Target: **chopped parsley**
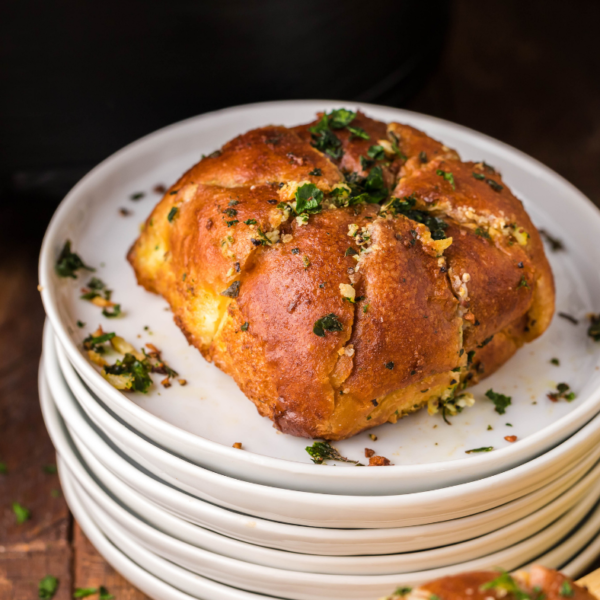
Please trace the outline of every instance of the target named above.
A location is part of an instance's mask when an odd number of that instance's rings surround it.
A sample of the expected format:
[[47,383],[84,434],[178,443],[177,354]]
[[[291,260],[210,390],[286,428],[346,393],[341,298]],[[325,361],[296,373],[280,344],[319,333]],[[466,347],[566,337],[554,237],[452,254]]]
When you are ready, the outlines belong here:
[[574,591],[572,586],[569,582],[569,581],[566,580],[562,582],[562,583],[559,590],[559,595],[566,598],[573,597],[574,595]]
[[137,192],[132,194],[131,193],[130,198],[131,200],[135,201],[139,200],[145,196],[145,193],[143,192]]
[[[322,117],[320,121],[315,126],[308,128],[312,138],[311,145],[320,151],[328,155],[334,159],[339,159],[343,155],[342,144],[340,140],[330,129],[330,119],[326,112]],[[339,123],[336,119],[335,124]],[[340,127],[332,127],[335,129]]]
[[558,358],[551,358],[550,361],[550,363],[556,366],[560,366],[560,362]]
[[114,595],[109,593],[106,587],[102,586],[100,586],[99,591],[99,600],[112,600],[114,599]]
[[239,223],[239,220],[235,219],[236,220],[226,221],[226,223],[228,228],[234,226],[238,223]]
[[316,214],[321,212],[322,208],[321,204],[323,200],[323,192],[318,187],[311,183],[307,183],[297,188],[295,196],[296,201],[295,208],[295,212],[299,215],[304,214]]
[[98,336],[94,336],[91,334],[84,339],[83,345],[86,350],[91,350],[99,354],[104,353],[105,349],[104,344],[114,338],[116,334],[113,331],[108,333],[104,333]]
[[314,464],[323,464],[326,460],[330,460],[351,463],[359,465],[360,462],[348,459],[342,456],[337,449],[332,446],[328,441],[315,441],[312,446],[306,447],[306,451],[311,457]]
[[93,587],[89,587],[87,588],[77,588],[73,594],[73,598],[84,598],[94,594],[98,593],[98,588]]
[[420,161],[420,162],[424,164],[428,162],[428,158],[426,153],[425,151],[421,151],[418,156]]
[[55,474],[57,473],[57,469],[56,465],[52,464],[47,464],[49,465],[44,465],[42,468],[43,472],[47,474]]
[[342,129],[350,124],[356,117],[356,113],[344,108],[339,109],[334,109],[329,113],[323,116],[327,116],[329,125],[333,129]]
[[451,172],[447,172],[440,169],[436,170],[436,175],[443,177],[445,181],[447,181],[451,184],[452,188],[452,189],[456,189],[454,178],[453,174]]
[[60,253],[55,266],[56,273],[61,277],[69,277],[75,279],[77,278],[77,271],[83,269],[94,272],[95,269],[86,265],[78,255],[71,251],[71,241],[67,239]]
[[104,365],[103,372],[110,375],[122,375],[129,376],[126,388],[135,391],[146,393],[153,382],[150,376],[152,369],[149,359],[139,360],[133,354],[127,353],[122,360],[117,360],[115,364],[111,365]]
[[522,275],[518,285],[517,284],[517,289],[524,287],[528,289],[530,289],[530,287],[524,275]]
[[12,508],[15,515],[17,524],[22,524],[28,520],[29,520],[31,515],[30,510],[26,508],[17,502],[12,502]]
[[491,581],[484,584],[480,587],[480,591],[495,590],[499,592],[498,596],[502,596],[512,594],[516,600],[531,600],[531,596],[522,590],[514,579],[509,573],[502,571],[498,577]]
[[168,214],[167,218],[168,222],[172,223],[178,212],[178,207],[174,206],[173,206]]
[[439,240],[446,238],[445,231],[447,227],[447,223],[441,219],[430,214],[429,212],[415,209],[416,199],[413,195],[407,196],[402,199],[394,198],[384,207],[383,211],[388,212],[395,216],[400,214],[412,220],[425,225],[430,231],[432,239]]
[[389,370],[393,370],[395,365],[393,361],[390,361],[385,364],[385,368]]
[[293,248],[292,250],[291,248],[291,253],[295,255],[299,254],[300,250],[299,248]]
[[115,305],[111,307],[107,307],[103,308],[102,312],[103,316],[107,317],[108,318],[114,318],[118,317],[122,314],[121,305],[119,304],[115,304]]
[[495,406],[495,411],[499,414],[505,414],[506,408],[512,404],[512,397],[504,395],[503,394],[494,392],[491,388],[486,392],[485,396],[493,402]]
[[248,219],[244,221],[244,224],[249,225],[254,225],[258,222],[254,219]]
[[368,140],[371,138],[370,137],[362,128],[358,127],[347,126],[347,128],[350,132],[351,133],[350,137],[351,141],[354,138]]
[[475,179],[478,180],[485,180],[485,175],[481,173],[473,172],[472,174]]
[[565,401],[570,402],[576,399],[576,394],[570,390],[570,386],[565,383],[559,383],[556,387],[556,392],[551,392],[547,394],[547,397],[555,403],[561,399],[567,400]]
[[55,576],[48,575],[39,581],[38,588],[38,597],[43,600],[51,600],[54,596],[58,588],[59,581]]
[[224,210],[223,209],[223,214],[227,215],[229,217],[233,217],[237,215],[237,210],[233,208],[228,208]]
[[411,593],[413,588],[409,587],[401,587],[399,588],[398,588],[394,591],[393,596],[398,596],[403,597]]
[[247,331],[249,326],[249,321],[248,323],[247,321],[243,323],[241,327],[240,326],[241,331]]
[[362,170],[366,171],[374,165],[375,161],[367,158],[361,155],[360,158],[360,163]]
[[484,229],[477,227],[475,230],[475,234],[486,239],[490,240],[491,238],[488,232]]
[[489,446],[487,447],[483,447],[472,449],[466,451],[464,452],[468,454],[471,453],[478,453],[489,452],[493,450],[494,448],[493,446]]
[[79,328],[81,328],[85,327],[85,323],[80,320],[76,320],[78,321],[76,323]]
[[325,337],[327,332],[339,332],[343,331],[343,326],[338,317],[333,313],[324,316],[316,321],[313,327],[313,333],[320,337]]
[[401,151],[398,145],[398,139],[396,135],[392,132],[390,132],[389,135],[391,139],[391,142],[392,148],[395,154],[400,158],[404,160],[408,159],[407,158],[405,154]]
[[[587,330],[587,335],[593,339],[594,341],[599,342],[600,340],[600,315],[590,315],[590,324]],[[559,313],[561,316],[563,314]]]
[[379,145],[373,145],[368,149],[367,154],[371,159],[376,160],[381,160],[385,159],[385,152],[383,146]]
[[225,290],[220,293],[220,295],[232,298],[237,298],[239,295],[239,291],[241,284],[240,280],[236,280]]
[[320,168],[316,168],[314,169],[308,173],[311,176],[319,177],[322,176],[322,171]]
[[108,289],[105,283],[100,279],[96,277],[92,277],[88,283],[86,284],[86,288],[84,292],[80,297],[80,299],[86,300],[90,301],[97,297],[104,297],[105,300],[110,301],[112,294],[112,290]]
[[358,254],[358,253],[354,248],[350,247],[345,251],[345,256],[354,256]]

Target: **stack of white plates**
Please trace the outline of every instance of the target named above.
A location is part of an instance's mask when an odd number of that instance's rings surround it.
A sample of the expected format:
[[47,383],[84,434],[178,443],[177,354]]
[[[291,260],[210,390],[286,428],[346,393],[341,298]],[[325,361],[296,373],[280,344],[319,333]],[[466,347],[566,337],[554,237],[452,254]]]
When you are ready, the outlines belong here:
[[[459,150],[465,159],[484,159],[502,171],[506,181],[524,201],[536,224],[564,240],[565,250],[549,254],[556,280],[558,309],[572,319],[556,318],[547,332],[472,391],[478,402],[447,423],[425,411],[336,444],[342,455],[359,460],[367,447],[390,459],[394,466],[379,468],[313,464],[304,447],[313,442],[277,433],[227,376],[201,358],[175,326],[163,300],[140,289],[124,257],[142,222],[159,198],[151,191],[160,183],[171,183],[190,165],[238,133],[268,123],[296,124],[310,120],[315,112],[341,105],[325,101],[272,103],[226,110],[172,126],[145,138],[114,155],[85,177],[61,204],[46,234],[39,267],[42,296],[48,317],[40,376],[40,393],[46,424],[57,450],[65,496],[80,525],[105,558],[148,595],[155,598],[246,599],[269,596],[296,600],[375,599],[397,588],[465,570],[501,567],[512,570],[537,561],[576,576],[594,560],[600,548],[597,537],[600,527],[600,350],[586,334],[586,315],[594,310],[592,299],[599,297],[600,217],[593,205],[560,177],[522,153],[462,127],[396,109],[360,106],[373,117],[410,123]],[[81,341],[99,325],[140,347],[151,342],[188,383],[164,389],[158,379],[147,394],[120,392],[111,386],[88,359]],[[123,316],[110,319],[79,294],[92,274],[79,269],[77,279],[58,278],[54,267],[65,240],[113,291],[113,299],[122,305]],[[500,415],[484,394],[487,389],[512,396],[512,404]],[[565,381],[577,395],[574,401],[551,402],[546,395]],[[492,452],[466,452],[486,447]]]

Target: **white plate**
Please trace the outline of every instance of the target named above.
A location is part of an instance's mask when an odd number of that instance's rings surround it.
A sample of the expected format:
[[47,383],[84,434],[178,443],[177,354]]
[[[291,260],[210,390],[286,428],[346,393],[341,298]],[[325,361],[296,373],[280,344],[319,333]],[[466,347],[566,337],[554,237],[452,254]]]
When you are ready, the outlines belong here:
[[211,553],[258,565],[301,572],[340,575],[369,575],[396,574],[442,567],[478,558],[516,544],[539,532],[563,515],[585,496],[592,501],[600,501],[599,465],[582,480],[557,500],[522,520],[488,535],[466,542],[426,551],[392,555],[342,557],[316,556],[286,552],[257,547],[208,532],[158,510],[162,521],[160,528],[152,527],[113,499],[82,469],[76,474],[69,471],[76,481],[76,487],[85,490],[86,495],[142,545],[159,555],[177,562],[196,562],[200,564],[211,561]]
[[591,565],[600,557],[600,535],[598,535],[598,531],[594,531],[592,525],[588,525],[587,532],[592,534],[586,542],[587,546],[575,557],[570,559],[568,563],[561,568],[561,571],[574,580],[587,574]]
[[[589,459],[579,464],[558,480],[523,498],[484,513],[448,522],[394,529],[360,530],[343,530],[300,527],[247,517],[197,500],[191,503],[189,497],[147,478],[143,496],[128,486],[88,453],[89,462],[84,466],[52,404],[46,411],[57,420],[50,429],[53,441],[62,458],[80,482],[85,482],[86,489],[94,484],[94,477],[121,502],[156,528],[183,541],[197,545],[206,532],[191,523],[195,523],[226,536],[253,544],[253,560],[258,563],[263,556],[258,545],[286,550],[286,555],[296,552],[333,555],[388,554],[440,547],[484,535],[506,526],[539,510],[563,494],[567,494],[589,467]],[[45,354],[46,369],[51,369],[57,357]],[[167,497],[175,510],[158,506]],[[598,468],[597,464],[594,470],[586,473],[585,478],[594,477]],[[133,471],[132,479],[145,477],[140,473]],[[115,455],[112,460],[123,460]],[[156,499],[156,504],[147,498]]]
[[[473,390],[480,402],[454,419],[452,428],[422,411],[395,424],[378,427],[375,449],[398,465],[384,469],[361,469],[312,465],[305,451],[306,440],[276,433],[268,420],[262,419],[229,377],[204,361],[196,350],[190,348],[165,309],[165,302],[136,286],[133,273],[123,257],[138,233],[138,226],[159,198],[149,192],[156,183],[170,183],[201,156],[244,130],[269,123],[295,124],[312,119],[316,111],[341,105],[327,101],[269,103],[234,108],[198,117],[169,127],[144,138],[115,154],[87,175],[68,195],[51,221],[41,252],[40,277],[44,305],[58,336],[75,368],[105,403],[123,419],[159,444],[198,464],[233,477],[277,487],[334,494],[381,495],[428,490],[470,481],[497,473],[527,461],[566,438],[596,414],[600,407],[600,371],[596,370],[599,353],[585,333],[585,325],[577,327],[558,317],[541,339],[519,351],[518,357]],[[585,314],[597,310],[591,299],[600,297],[600,281],[597,276],[600,248],[595,241],[600,231],[600,217],[596,208],[578,191],[552,171],[517,150],[463,127],[406,111],[369,105],[358,105],[375,118],[411,123],[459,150],[464,158],[484,159],[499,168],[512,188],[524,201],[535,222],[565,240],[569,252],[549,254],[557,280],[557,307],[585,320]],[[106,382],[80,351],[81,341],[100,322],[107,331],[116,330],[127,339],[141,343],[152,342],[162,349],[165,357],[190,383],[184,388],[175,385],[167,391],[157,386],[148,394],[121,394]],[[66,239],[72,239],[75,249],[114,290],[114,299],[122,304],[126,314],[123,319],[105,320],[95,306],[78,299],[79,289],[87,280],[83,274],[77,281],[59,280],[53,271],[56,258]],[[574,403],[551,403],[544,395],[559,381],[567,381],[579,396]],[[501,417],[481,393],[490,387],[513,396],[513,406]],[[341,451],[348,456],[361,457],[365,446],[374,446],[365,433],[338,444]],[[467,449],[492,445],[499,449],[483,455],[465,455]],[[127,200],[130,194],[142,190],[151,196],[135,204]],[[136,214],[124,219],[117,211],[124,204]],[[503,439],[508,433],[518,435],[519,443],[508,444]],[[548,359],[559,356],[562,367],[551,366]],[[232,442],[243,442],[243,453],[231,448]],[[78,319],[89,324],[82,330],[75,325]]]
[[[600,428],[599,416],[579,432],[546,454],[514,469],[486,479],[445,489],[400,496],[377,497],[339,496],[306,493],[267,487],[233,479],[208,471],[174,456],[147,442],[115,421],[111,429],[113,441],[119,433],[121,449],[128,447],[127,456],[156,476],[179,489],[215,504],[247,514],[277,521],[318,527],[365,528],[401,527],[449,520],[485,511],[529,494],[566,473],[583,457],[595,462],[600,456],[600,446],[597,433]],[[116,461],[108,440],[103,439],[87,419],[66,385],[59,371],[49,370],[48,375],[57,405],[79,450],[86,458],[90,452],[112,472],[128,483],[136,480],[131,470],[139,472],[141,467],[128,468],[124,461]],[[49,352],[53,338],[49,334],[44,337],[44,350]],[[113,419],[108,413],[98,410],[98,415],[105,420]]]
[[[86,536],[102,556],[135,587],[155,600],[192,600],[200,598],[204,600],[272,600],[274,599],[230,587],[194,574],[168,562],[139,546],[125,542],[117,547],[104,535],[75,495],[68,475],[59,469],[59,473],[62,489],[69,508]],[[179,582],[172,585],[166,582],[179,579]]]
[[373,576],[345,576],[294,572],[255,565],[206,552],[190,556],[165,539],[160,542],[149,543],[148,538],[142,539],[122,527],[110,516],[79,486],[74,484],[75,495],[99,527],[117,546],[121,546],[124,539],[198,575],[245,590],[295,600],[361,600],[380,597],[399,586],[412,586],[445,576],[462,572],[491,569],[499,565],[511,571],[536,559],[564,539],[587,515],[595,504],[595,499],[586,498],[560,519],[543,531],[502,551],[473,560],[463,562],[442,568],[400,574]]

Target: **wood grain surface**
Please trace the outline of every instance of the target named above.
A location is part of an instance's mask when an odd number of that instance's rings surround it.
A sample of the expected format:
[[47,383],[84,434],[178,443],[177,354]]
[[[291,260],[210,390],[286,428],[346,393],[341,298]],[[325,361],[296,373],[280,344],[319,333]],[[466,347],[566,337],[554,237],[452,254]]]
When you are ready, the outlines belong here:
[[[593,44],[600,15],[600,2],[575,0],[567,4],[540,0],[492,2],[457,0],[445,50],[438,67],[422,90],[407,103],[407,108],[445,118],[474,128],[519,148],[555,169],[600,205],[600,57]],[[38,581],[48,574],[60,579],[55,600],[71,599],[74,588],[104,586],[119,600],[142,600],[145,596],[133,588],[102,560],[73,521],[59,489],[57,475],[45,472],[43,467],[55,464],[54,451],[44,428],[38,404],[37,373],[44,315],[37,289],[37,259],[41,238],[55,205],[47,201],[38,201],[27,207],[3,196],[0,200],[0,462],[6,463],[6,473],[0,474],[0,600],[32,600],[38,597]],[[18,502],[30,510],[31,518],[18,526],[11,503]]]

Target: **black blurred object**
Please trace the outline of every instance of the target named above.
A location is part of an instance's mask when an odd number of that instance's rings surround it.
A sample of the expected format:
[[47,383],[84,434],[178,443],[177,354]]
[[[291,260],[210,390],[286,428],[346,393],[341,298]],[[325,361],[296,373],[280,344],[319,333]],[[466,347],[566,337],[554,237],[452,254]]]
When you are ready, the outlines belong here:
[[441,50],[448,19],[449,0],[292,0],[223,0],[215,2],[184,0],[109,0],[104,2],[23,0],[4,4],[0,21],[0,139],[2,143],[0,177],[2,197],[57,200],[91,167],[124,145],[160,127],[203,112],[234,105],[268,100],[312,98],[359,100],[397,106],[419,87]]

